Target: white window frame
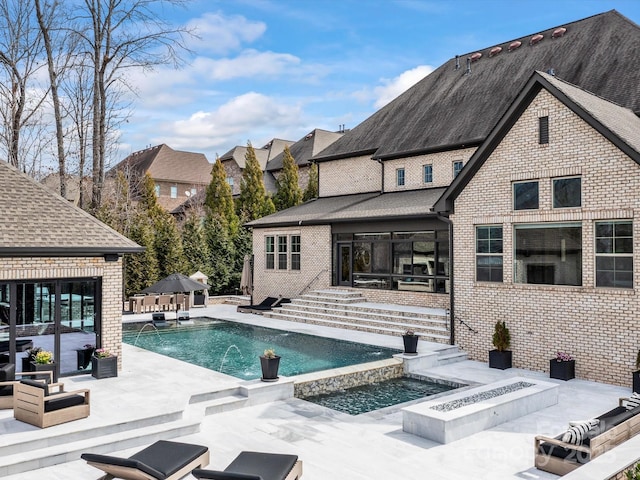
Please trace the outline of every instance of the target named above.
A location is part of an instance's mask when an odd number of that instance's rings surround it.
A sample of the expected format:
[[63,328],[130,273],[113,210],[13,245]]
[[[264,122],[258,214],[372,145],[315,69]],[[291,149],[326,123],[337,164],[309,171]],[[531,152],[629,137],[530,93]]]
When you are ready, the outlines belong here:
[[400,187],[401,186],[405,186],[406,184],[406,172],[404,167],[401,167],[396,169],[396,186]]
[[[596,288],[609,288],[632,289],[634,288],[634,282],[633,282],[635,267],[633,260],[633,219],[617,219],[615,220],[602,220],[594,222],[594,254],[595,258],[594,262],[595,276],[594,275]],[[615,259],[620,258],[624,258],[631,259],[632,264],[631,277],[631,285],[627,286],[615,285],[615,274],[616,270],[614,266],[614,285],[598,285],[598,274],[600,271],[597,266],[599,258],[613,258],[615,264]],[[615,226],[617,224],[630,224],[632,233],[630,237],[626,236],[615,236],[615,230],[612,237],[597,237],[597,228],[599,224],[608,224]],[[616,253],[615,240],[619,238],[631,238],[631,252]],[[598,252],[598,238],[610,238],[613,242],[613,252]]]
[[[495,224],[488,224],[486,225],[475,225],[475,254],[476,258],[475,267],[475,275],[476,281],[482,282],[499,283],[504,283],[504,229],[503,225]],[[479,240],[478,235],[478,229],[485,228],[489,229],[494,228],[502,228],[502,234],[500,238],[502,242],[502,252],[478,252],[478,245]],[[478,257],[493,258],[501,257],[502,263],[502,275],[500,280],[478,280]],[[492,238],[489,236],[488,240],[490,245]],[[492,265],[487,267],[491,270],[493,266]]]
[[[276,240],[274,235],[266,235],[265,238],[265,270],[275,270],[275,244]],[[271,243],[268,241],[271,240]]]
[[[433,165],[431,164],[427,164],[423,165],[423,183],[427,184],[428,183],[433,183]],[[429,170],[429,180],[427,180],[427,167]]]
[[[301,235],[297,234],[290,236],[290,264],[291,270],[296,271],[301,270]],[[298,240],[294,244],[294,239]]]
[[286,235],[282,235],[277,237],[277,243],[276,247],[277,253],[277,270],[288,270],[288,238]]
[[170,198],[174,198],[173,199],[177,198],[178,194],[178,187],[176,186],[171,186],[170,189]]

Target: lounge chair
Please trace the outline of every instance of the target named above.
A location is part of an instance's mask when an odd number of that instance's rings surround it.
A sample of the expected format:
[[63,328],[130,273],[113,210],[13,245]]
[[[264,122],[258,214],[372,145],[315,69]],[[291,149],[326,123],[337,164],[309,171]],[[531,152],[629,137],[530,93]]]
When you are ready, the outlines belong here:
[[199,469],[195,469],[191,474],[197,479],[220,480],[296,480],[301,478],[302,474],[302,463],[296,455],[266,453],[242,451],[224,471],[220,471]]
[[100,480],[109,480],[115,478],[131,480],[177,480],[189,474],[194,468],[206,466],[209,462],[209,451],[207,447],[191,444],[160,440],[128,458],[124,458],[100,454],[84,453],[80,456],[89,464],[107,473]]
[[53,372],[15,372],[15,364],[11,363],[4,364],[0,364],[0,409],[9,409],[13,408],[14,394],[14,387],[20,380],[16,380],[16,376],[34,376],[47,375],[50,377],[45,382],[49,384],[49,388],[57,386],[62,389],[63,384],[52,384],[53,378]]
[[242,305],[237,307],[237,311],[243,313],[254,313],[261,314],[261,312],[272,310],[274,308],[279,306],[284,303],[290,303],[290,299],[281,297],[277,298],[273,297],[266,297],[260,304],[250,305]]
[[39,381],[24,379],[14,385],[14,419],[43,428],[79,419],[88,417],[90,413],[89,396],[90,392],[87,388],[68,392],[51,393],[47,384]]

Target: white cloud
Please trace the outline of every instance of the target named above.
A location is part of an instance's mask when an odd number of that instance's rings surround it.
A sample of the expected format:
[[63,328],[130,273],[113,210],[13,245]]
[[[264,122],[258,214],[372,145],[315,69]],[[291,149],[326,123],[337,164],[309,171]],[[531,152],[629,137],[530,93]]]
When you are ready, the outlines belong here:
[[382,79],[383,85],[375,87],[373,92],[376,99],[374,104],[376,108],[380,108],[387,104],[398,96],[417,83],[434,70],[434,68],[428,65],[421,65],[410,70],[405,71],[398,76],[392,79]]
[[239,78],[276,76],[281,74],[285,74],[290,70],[300,65],[301,61],[298,57],[290,54],[272,52],[268,51],[264,52],[249,49],[244,51],[238,56],[234,58],[214,59],[203,57],[197,58],[192,64],[191,69],[197,71],[198,75],[204,76],[211,80],[229,80],[235,78]]
[[200,53],[225,54],[238,49],[244,44],[253,42],[262,36],[267,28],[265,23],[257,21],[251,21],[242,16],[226,16],[220,13],[205,13],[200,17],[189,22],[187,28],[192,29],[199,38],[189,39],[189,46]]

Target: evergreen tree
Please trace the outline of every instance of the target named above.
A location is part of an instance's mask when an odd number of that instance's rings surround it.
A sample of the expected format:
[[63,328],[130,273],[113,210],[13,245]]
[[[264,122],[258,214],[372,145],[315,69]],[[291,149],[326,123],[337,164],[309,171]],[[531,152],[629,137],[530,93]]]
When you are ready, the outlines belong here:
[[194,272],[185,272],[185,265],[182,242],[182,239],[175,220],[173,216],[164,210],[154,221],[155,233],[155,238],[154,245],[160,273],[160,277],[163,278],[174,273],[196,273]]
[[224,166],[218,157],[212,169],[212,178],[206,190],[205,206],[208,215],[218,218],[220,222],[228,227],[232,236],[236,235],[239,225],[239,221],[235,211],[235,207],[230,186],[226,180],[226,172]]
[[303,197],[303,201],[307,201],[318,197],[319,192],[318,179],[318,167],[316,163],[313,163],[310,168],[309,175],[309,181],[304,193]]
[[158,203],[155,191],[155,182],[147,172],[141,182],[139,200],[138,204],[139,210],[147,213],[150,220],[155,222],[158,217],[161,216],[164,210]]
[[151,285],[159,280],[159,273],[158,266],[154,244],[154,236],[153,229],[145,214],[142,213],[137,215],[131,225],[129,234],[129,238],[145,248],[144,252],[124,255],[125,283],[125,298],[135,294],[141,293],[143,289]]
[[209,283],[211,286],[212,294],[217,294],[224,293],[228,288],[235,260],[235,251],[232,239],[230,237],[228,228],[221,221],[219,215],[213,216],[208,215],[205,224],[205,228],[209,253]]
[[245,156],[245,167],[243,171],[238,206],[239,215],[249,221],[257,219],[275,212],[275,207],[272,200],[267,194],[264,184],[262,171],[253,148],[250,142],[248,142],[247,149]]
[[299,186],[298,173],[298,167],[290,151],[288,146],[285,146],[283,154],[283,167],[276,182],[277,188],[277,192],[274,198],[274,203],[277,210],[283,210],[300,204],[302,200],[302,191]]
[[182,240],[185,262],[185,267],[188,272],[193,273],[200,271],[208,275],[210,274],[209,259],[209,250],[204,229],[200,217],[195,211],[191,211],[182,228]]

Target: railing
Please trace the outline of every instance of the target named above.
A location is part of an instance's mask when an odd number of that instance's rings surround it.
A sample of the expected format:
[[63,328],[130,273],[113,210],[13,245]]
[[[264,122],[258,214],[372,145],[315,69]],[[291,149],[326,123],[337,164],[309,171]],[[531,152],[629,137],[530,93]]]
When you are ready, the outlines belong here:
[[465,326],[471,331],[476,334],[479,332],[473,328],[462,319],[458,317],[458,319],[461,324]]
[[311,286],[315,281],[317,281],[322,274],[328,271],[327,267],[319,272],[318,273],[300,292],[298,295],[299,296],[303,295]]

